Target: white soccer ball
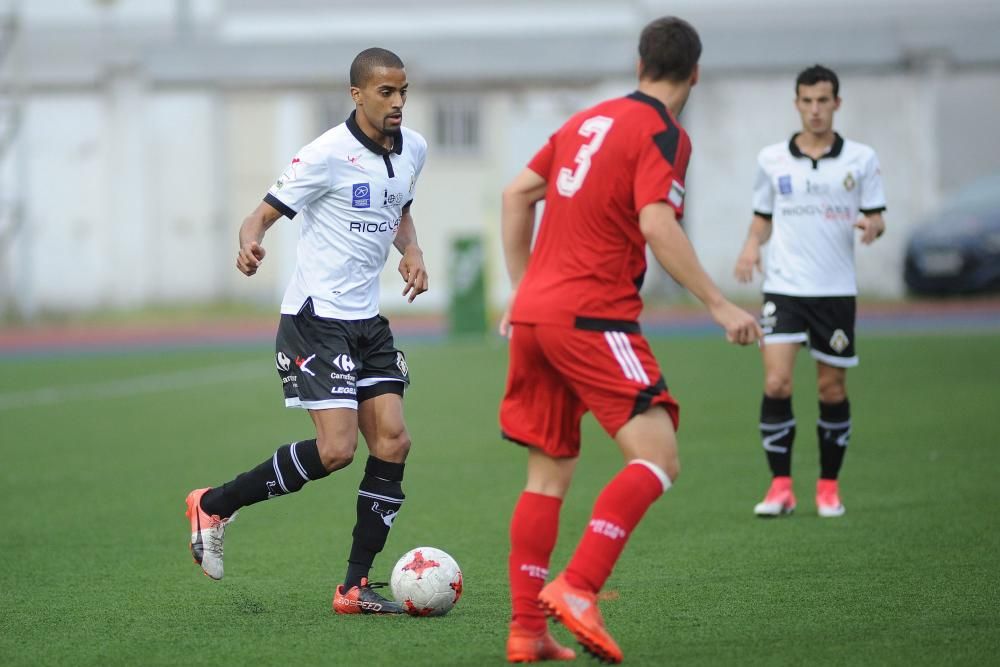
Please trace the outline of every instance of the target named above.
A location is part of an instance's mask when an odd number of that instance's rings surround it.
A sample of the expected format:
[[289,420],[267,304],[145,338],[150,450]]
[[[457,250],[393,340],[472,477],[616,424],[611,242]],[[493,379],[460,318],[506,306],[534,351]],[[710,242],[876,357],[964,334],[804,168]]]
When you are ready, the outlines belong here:
[[432,547],[418,547],[409,551],[398,560],[392,571],[390,585],[395,600],[403,604],[411,615],[420,616],[438,616],[446,614],[458,601],[461,596],[463,587],[463,576],[458,564],[451,556],[442,550]]

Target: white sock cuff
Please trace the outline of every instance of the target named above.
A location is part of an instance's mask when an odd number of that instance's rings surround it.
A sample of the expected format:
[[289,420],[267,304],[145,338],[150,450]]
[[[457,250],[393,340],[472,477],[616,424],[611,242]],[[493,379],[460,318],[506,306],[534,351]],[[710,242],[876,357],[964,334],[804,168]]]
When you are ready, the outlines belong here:
[[661,483],[663,491],[664,492],[670,489],[673,484],[663,469],[649,461],[641,459],[634,459],[629,462],[629,466],[634,464],[644,466],[658,478]]

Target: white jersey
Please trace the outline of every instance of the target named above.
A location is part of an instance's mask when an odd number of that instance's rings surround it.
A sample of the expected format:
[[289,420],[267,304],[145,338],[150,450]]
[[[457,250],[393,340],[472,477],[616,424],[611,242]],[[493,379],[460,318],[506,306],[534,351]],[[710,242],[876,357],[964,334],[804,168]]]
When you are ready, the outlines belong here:
[[427,143],[419,133],[402,127],[391,150],[387,150],[367,137],[359,127],[353,112],[347,121],[329,130],[299,151],[288,168],[270,189],[263,200],[289,218],[299,216],[300,230],[295,271],[285,292],[281,307],[281,314],[297,314],[308,299],[312,299],[315,314],[325,318],[356,320],[373,317],[379,313],[379,275],[385,264],[401,220],[403,209],[412,203],[417,179],[425,163]]
[[772,231],[769,242],[765,246],[763,292],[796,296],[853,296],[857,294],[854,258],[855,225],[860,213],[872,213],[884,210],[886,205],[877,155],[870,146],[847,140],[837,134],[830,150],[816,161],[804,155],[795,144],[795,135],[790,141],[765,147],[759,154],[753,194],[754,213],[772,221]]

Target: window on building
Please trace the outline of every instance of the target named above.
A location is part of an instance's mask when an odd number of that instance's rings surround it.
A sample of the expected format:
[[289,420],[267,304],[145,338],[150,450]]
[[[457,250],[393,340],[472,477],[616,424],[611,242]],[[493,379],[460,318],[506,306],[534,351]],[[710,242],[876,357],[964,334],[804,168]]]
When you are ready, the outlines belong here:
[[452,153],[473,154],[479,152],[481,141],[481,118],[479,102],[477,98],[465,96],[440,96],[435,100],[434,127],[436,143],[441,149]]

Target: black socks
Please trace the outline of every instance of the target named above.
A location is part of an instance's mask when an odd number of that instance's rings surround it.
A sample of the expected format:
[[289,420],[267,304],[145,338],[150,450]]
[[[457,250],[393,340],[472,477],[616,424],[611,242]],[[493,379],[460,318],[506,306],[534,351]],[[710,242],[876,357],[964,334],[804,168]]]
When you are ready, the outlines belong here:
[[256,467],[239,475],[233,480],[206,492],[202,498],[201,506],[206,513],[226,518],[241,508],[273,497],[293,493],[299,490],[309,481],[321,479],[329,474],[322,464],[315,439],[310,439],[279,447],[273,456]]
[[850,402],[846,399],[839,403],[819,403],[820,415],[817,424],[817,431],[820,454],[821,479],[836,480],[840,470],[847,447],[851,432],[850,409]]
[[774,398],[764,395],[761,405],[760,418],[760,430],[763,447],[773,476],[791,476],[791,454],[795,435],[796,427],[791,405],[791,398]]
[[358,490],[357,521],[353,531],[353,541],[344,585],[346,590],[361,583],[361,578],[367,576],[376,555],[383,549],[393,522],[405,498],[401,486],[404,464],[385,461],[369,455],[362,481]]

